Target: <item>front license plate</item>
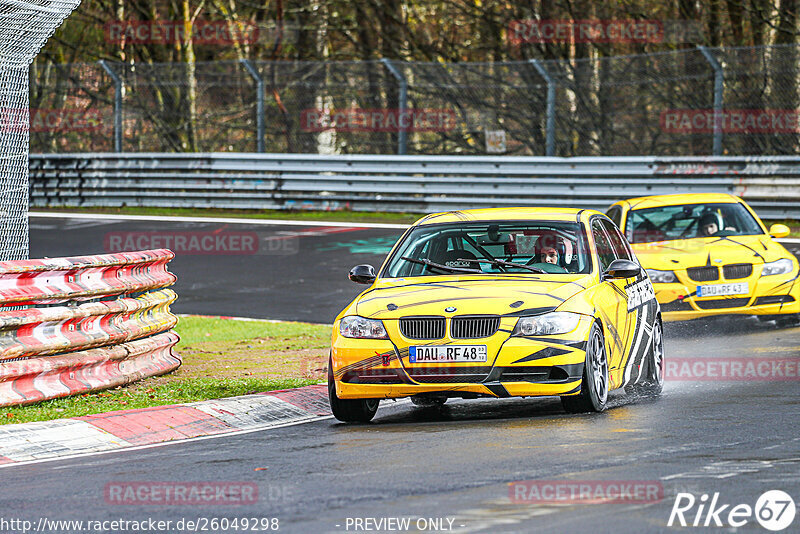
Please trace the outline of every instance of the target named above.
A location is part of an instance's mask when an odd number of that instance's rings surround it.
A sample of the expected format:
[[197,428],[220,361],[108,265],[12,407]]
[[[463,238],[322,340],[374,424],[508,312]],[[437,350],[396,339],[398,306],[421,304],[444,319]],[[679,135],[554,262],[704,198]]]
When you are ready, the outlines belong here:
[[697,296],[700,297],[724,296],[737,295],[745,295],[749,294],[749,287],[747,283],[728,283],[726,284],[718,284],[697,286]]
[[415,363],[442,362],[487,362],[487,346],[483,345],[448,345],[446,346],[413,346],[409,347],[409,363]]

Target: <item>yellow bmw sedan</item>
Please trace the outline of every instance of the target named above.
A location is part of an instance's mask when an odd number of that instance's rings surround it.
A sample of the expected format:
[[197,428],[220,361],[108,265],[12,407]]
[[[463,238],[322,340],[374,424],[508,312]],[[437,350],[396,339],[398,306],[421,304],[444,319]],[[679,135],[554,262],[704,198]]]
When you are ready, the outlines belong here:
[[794,321],[800,311],[800,284],[798,280],[798,261],[788,250],[773,239],[788,236],[789,228],[777,223],[768,230],[750,207],[740,198],[727,194],[679,194],[634,198],[618,202],[606,212],[622,229],[652,281],[665,320],[686,320],[721,314],[747,314],[780,321]]
[[619,229],[605,216],[597,211],[550,208],[506,208],[448,212],[425,216],[403,234],[377,273],[371,265],[359,265],[350,270],[350,280],[370,286],[335,318],[328,374],[329,399],[334,417],[347,422],[367,422],[375,415],[380,399],[408,397],[417,405],[441,404],[453,397],[559,396],[568,412],[604,411],[609,391],[625,386],[640,395],[659,395],[663,382],[664,357],[659,307],[649,280]]

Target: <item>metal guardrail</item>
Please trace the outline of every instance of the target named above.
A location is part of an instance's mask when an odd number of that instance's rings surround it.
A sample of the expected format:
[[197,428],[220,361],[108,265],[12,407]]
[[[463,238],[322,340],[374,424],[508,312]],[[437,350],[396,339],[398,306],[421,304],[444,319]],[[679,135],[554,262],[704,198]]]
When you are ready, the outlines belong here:
[[485,207],[514,206],[564,206],[604,210],[616,200],[647,195],[692,192],[724,192],[742,196],[763,218],[800,218],[800,156],[754,157],[589,157],[567,158],[542,157],[315,155],[232,153],[91,153],[83,154],[30,154],[31,207],[114,207],[125,206],[262,209],[326,209],[335,210],[429,212]]
[[[22,404],[109,388],[176,369],[182,361],[171,352],[179,337],[171,330],[178,321],[168,308],[177,297],[173,291],[165,288],[175,282],[175,276],[168,272],[166,264],[175,256],[169,249],[68,258],[0,262],[0,406]],[[21,304],[39,305],[26,309],[1,309]],[[116,300],[105,300],[120,295]]]

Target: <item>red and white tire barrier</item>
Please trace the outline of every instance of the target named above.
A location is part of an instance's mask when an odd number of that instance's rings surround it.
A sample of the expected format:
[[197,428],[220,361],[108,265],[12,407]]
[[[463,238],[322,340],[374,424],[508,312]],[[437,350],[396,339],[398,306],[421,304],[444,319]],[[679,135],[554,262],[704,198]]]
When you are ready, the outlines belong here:
[[0,426],[0,467],[15,465],[20,462],[32,462],[122,449],[239,432],[250,432],[321,420],[331,416],[327,400],[327,388],[324,384],[295,389],[184,404],[114,412],[61,420]]
[[[0,262],[0,406],[18,405],[113,387],[171,371],[180,365],[180,359],[172,354],[172,349],[179,339],[176,333],[168,332],[178,321],[168,308],[178,298],[173,291],[165,288],[177,279],[167,269],[167,263],[175,256],[169,249],[156,250],[80,257]],[[59,304],[68,302],[72,305],[2,311],[2,307],[35,304]],[[87,301],[117,296],[117,300]],[[144,293],[134,298],[125,296],[132,293]]]
[[165,332],[150,337],[116,345],[53,356],[0,362],[0,407],[4,406],[29,404],[45,400],[106,389],[127,384],[146,377],[160,375],[176,369],[181,363],[180,359],[172,354],[172,349],[180,338],[173,332]]
[[173,328],[178,320],[168,309],[178,296],[171,290],[165,289],[144,294],[136,298],[121,298],[116,300],[87,303],[74,307],[65,306],[8,311],[0,311],[0,361],[13,358],[40,356],[120,343],[137,339]]
[[166,249],[119,253],[91,256],[23,260],[0,262],[0,305],[47,304],[94,299],[101,297],[127,294],[166,287],[175,283],[176,277],[167,271],[167,265],[174,257],[174,253]]

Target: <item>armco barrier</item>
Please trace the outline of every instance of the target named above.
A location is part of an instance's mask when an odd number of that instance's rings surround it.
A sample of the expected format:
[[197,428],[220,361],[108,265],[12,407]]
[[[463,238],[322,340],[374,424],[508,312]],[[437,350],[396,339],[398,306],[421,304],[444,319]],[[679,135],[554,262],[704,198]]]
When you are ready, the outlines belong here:
[[800,156],[746,157],[589,157],[441,156],[260,154],[244,153],[95,153],[91,154],[30,154],[30,197],[32,207],[90,206],[132,206],[262,209],[339,209],[422,212],[497,206],[565,206],[603,210],[616,200],[638,196],[682,192],[724,192],[742,195],[763,218],[800,217]]
[[[0,262],[0,406],[22,404],[112,387],[170,371],[180,366],[180,360],[171,352],[179,337],[171,330],[178,320],[168,309],[178,296],[166,287],[175,282],[175,276],[167,271],[167,263],[175,256],[170,250],[158,250],[80,257]],[[2,310],[2,306],[18,306],[22,304],[41,305],[35,308]]]

